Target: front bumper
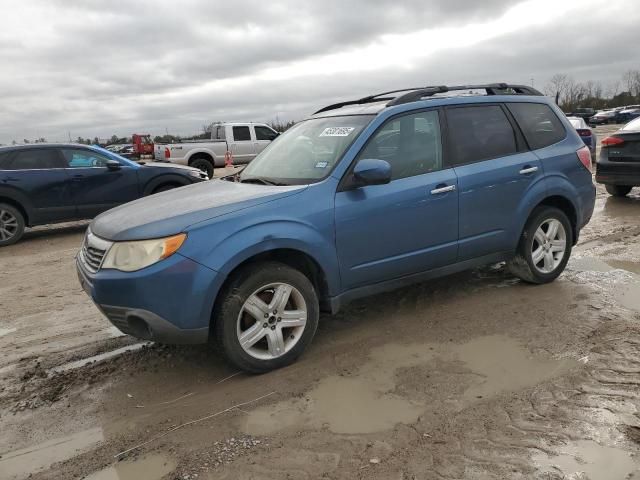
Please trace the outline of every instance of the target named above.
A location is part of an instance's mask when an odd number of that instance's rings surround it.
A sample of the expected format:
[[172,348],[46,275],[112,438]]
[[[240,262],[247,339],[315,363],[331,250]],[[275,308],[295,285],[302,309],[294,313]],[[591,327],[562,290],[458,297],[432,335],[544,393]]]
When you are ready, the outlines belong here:
[[135,272],[124,272],[108,269],[92,273],[85,267],[80,259],[76,260],[77,273],[81,286],[111,323],[124,333],[146,340],[150,340],[162,343],[181,344],[207,343],[209,333],[209,327],[214,301],[223,279],[213,270],[176,253],[170,257],[142,270]]

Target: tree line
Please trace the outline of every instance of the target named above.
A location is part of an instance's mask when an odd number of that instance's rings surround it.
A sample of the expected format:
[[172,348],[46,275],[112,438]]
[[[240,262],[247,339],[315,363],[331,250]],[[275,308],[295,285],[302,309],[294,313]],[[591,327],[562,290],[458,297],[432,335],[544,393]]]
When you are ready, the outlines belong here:
[[578,108],[589,108],[600,109],[611,108],[635,104],[640,104],[640,70],[629,70],[622,75],[620,79],[605,86],[600,82],[590,80],[586,81],[577,81],[569,75],[560,73],[553,76],[543,90],[545,94],[555,98],[559,106],[566,112],[571,112]]

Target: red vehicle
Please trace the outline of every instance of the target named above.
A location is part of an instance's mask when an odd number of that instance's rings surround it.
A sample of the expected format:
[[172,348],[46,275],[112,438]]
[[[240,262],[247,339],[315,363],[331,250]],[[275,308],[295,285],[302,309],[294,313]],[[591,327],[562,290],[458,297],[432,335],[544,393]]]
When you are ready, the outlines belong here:
[[154,143],[150,134],[133,134],[132,137],[133,150],[131,156],[131,158],[138,160],[152,160],[154,156]]

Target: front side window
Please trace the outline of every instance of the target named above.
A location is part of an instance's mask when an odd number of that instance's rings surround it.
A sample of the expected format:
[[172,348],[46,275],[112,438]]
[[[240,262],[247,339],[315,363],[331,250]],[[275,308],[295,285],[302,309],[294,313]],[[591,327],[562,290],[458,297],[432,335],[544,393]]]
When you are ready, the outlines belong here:
[[235,126],[234,125],[233,130],[234,141],[249,141],[251,140],[250,129],[248,126]]
[[77,149],[63,149],[62,151],[69,168],[87,168],[106,167],[109,160],[109,158],[93,151]]
[[554,112],[548,105],[536,103],[510,103],[506,105],[512,113],[523,132],[531,149],[539,149],[557,143],[566,137],[566,132],[562,123]]
[[437,111],[427,111],[407,115],[389,120],[384,126],[375,133],[358,156],[358,160],[363,159],[378,159],[387,161],[391,166],[392,180],[428,173],[442,168],[442,151],[439,119]]
[[269,128],[262,126],[255,126],[255,132],[257,140],[264,140],[271,141],[275,139],[278,135],[277,133]]
[[500,106],[492,105],[460,107],[447,109],[447,123],[453,164],[460,165],[510,155],[517,152],[516,136],[509,120]]
[[57,153],[54,149],[29,149],[15,152],[6,163],[6,170],[25,170],[44,169],[65,168]]
[[317,182],[327,177],[345,152],[365,127],[374,117],[370,115],[317,118],[306,120],[295,125],[280,136],[256,157],[242,172],[240,181],[265,180],[275,183],[290,184],[304,184]]

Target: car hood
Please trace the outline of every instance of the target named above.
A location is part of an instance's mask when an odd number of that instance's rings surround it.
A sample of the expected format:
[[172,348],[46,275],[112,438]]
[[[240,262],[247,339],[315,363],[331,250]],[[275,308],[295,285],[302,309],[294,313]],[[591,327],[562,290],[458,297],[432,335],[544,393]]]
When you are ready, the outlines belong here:
[[138,240],[168,236],[185,231],[190,225],[298,193],[304,190],[307,186],[274,186],[240,183],[221,180],[213,180],[175,189],[149,196],[115,208],[104,213],[95,218],[90,226],[92,233],[107,240],[118,241]]

